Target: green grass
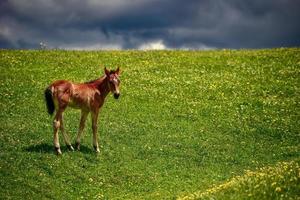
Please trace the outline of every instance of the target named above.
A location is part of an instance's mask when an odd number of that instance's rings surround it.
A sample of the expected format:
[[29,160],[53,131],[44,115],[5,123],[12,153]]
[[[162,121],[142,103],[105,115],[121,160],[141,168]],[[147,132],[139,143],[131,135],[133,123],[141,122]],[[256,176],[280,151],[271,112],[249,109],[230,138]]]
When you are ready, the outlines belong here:
[[[259,168],[275,167],[284,162],[293,163],[292,169],[299,172],[300,152],[300,48],[284,49],[255,50],[179,51],[96,51],[89,52],[73,51],[56,51],[0,50],[0,175],[0,199],[172,199],[204,193],[210,189],[247,175],[244,170],[255,171]],[[65,79],[80,82],[94,79],[102,75],[104,66],[111,68],[121,67],[121,98],[117,101],[109,96],[100,113],[99,122],[100,154],[96,155],[92,150],[91,122],[88,120],[80,152],[68,152],[60,136],[63,154],[60,158],[53,153],[52,118],[47,114],[43,94],[44,89],[54,80]],[[251,180],[242,186],[233,185],[224,196],[218,192],[206,197],[220,199],[234,197],[242,199],[251,192],[253,199],[261,199],[260,192],[267,191],[273,192],[272,197],[281,198],[278,189],[262,187],[257,190],[247,188],[255,187]],[[66,129],[74,141],[79,123],[80,111],[68,109],[65,114]],[[283,194],[288,198],[299,198],[300,173],[294,173],[294,182],[286,181],[279,187],[290,188]]]
[[275,199],[300,199],[299,194],[300,180],[299,176],[300,172],[300,166],[299,162],[289,161],[291,162],[280,162],[275,166],[270,167],[270,166],[261,168],[257,171],[246,171],[245,175],[241,176],[237,176],[219,185],[211,187],[209,189],[180,198],[182,200],[209,199]]

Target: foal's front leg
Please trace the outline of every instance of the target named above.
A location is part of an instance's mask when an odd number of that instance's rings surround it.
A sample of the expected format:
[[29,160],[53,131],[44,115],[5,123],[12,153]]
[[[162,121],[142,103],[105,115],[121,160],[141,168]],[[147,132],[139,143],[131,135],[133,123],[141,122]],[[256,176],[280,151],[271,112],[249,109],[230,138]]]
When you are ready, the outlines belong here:
[[96,110],[91,113],[92,121],[93,138],[93,146],[96,152],[98,153],[100,152],[98,142],[97,127],[97,122],[99,111],[99,109]]

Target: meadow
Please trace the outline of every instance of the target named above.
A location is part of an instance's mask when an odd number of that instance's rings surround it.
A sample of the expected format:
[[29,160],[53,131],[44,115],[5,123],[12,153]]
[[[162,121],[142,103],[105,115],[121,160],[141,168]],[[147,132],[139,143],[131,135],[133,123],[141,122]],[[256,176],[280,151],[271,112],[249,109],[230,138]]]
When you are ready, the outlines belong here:
[[[281,48],[279,49],[245,50],[184,51],[75,51],[53,50],[0,50],[0,199],[212,199],[300,199],[300,48]],[[69,152],[59,136],[63,154],[59,156],[54,155],[52,126],[53,118],[47,114],[44,98],[44,90],[53,80],[66,79],[76,82],[83,82],[103,76],[105,66],[111,69],[121,67],[121,97],[117,101],[109,94],[98,119],[100,154],[93,152],[91,122],[90,117],[85,128],[80,151]],[[80,114],[79,110],[67,109],[64,115],[66,130],[74,142],[79,124]]]

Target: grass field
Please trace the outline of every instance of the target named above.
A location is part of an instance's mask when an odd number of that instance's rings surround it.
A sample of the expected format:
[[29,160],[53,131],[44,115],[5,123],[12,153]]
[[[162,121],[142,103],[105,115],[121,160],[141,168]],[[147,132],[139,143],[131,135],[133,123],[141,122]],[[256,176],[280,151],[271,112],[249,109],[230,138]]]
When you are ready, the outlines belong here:
[[[264,50],[173,51],[94,51],[90,52],[50,50],[41,51],[17,50],[0,50],[0,157],[0,199],[200,199],[282,199],[300,199],[300,48],[283,48]],[[43,93],[47,85],[58,78],[81,82],[94,79],[102,75],[104,66],[110,68],[121,67],[121,97],[116,102],[110,94],[99,116],[100,154],[96,155],[93,151],[90,118],[87,124],[80,152],[68,152],[60,136],[63,156],[54,155],[52,140],[52,119],[46,112]],[[80,111],[69,109],[65,114],[66,129],[74,142],[79,123]]]

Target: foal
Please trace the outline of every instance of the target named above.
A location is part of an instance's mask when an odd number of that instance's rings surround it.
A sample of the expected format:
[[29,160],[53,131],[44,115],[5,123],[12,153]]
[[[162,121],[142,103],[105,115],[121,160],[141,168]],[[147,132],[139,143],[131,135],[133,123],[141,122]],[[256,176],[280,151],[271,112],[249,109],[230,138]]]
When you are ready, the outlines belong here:
[[66,80],[59,80],[54,82],[46,88],[45,92],[45,96],[48,112],[51,115],[56,111],[53,124],[54,134],[54,145],[56,154],[61,154],[60,144],[59,143],[58,131],[60,128],[65,142],[69,150],[74,150],[70,142],[70,140],[64,129],[63,120],[63,113],[68,106],[74,108],[81,109],[81,116],[79,129],[76,140],[75,146],[77,150],[80,150],[80,141],[81,137],[85,124],[89,112],[91,112],[92,123],[93,137],[93,146],[96,152],[100,152],[98,143],[97,132],[97,122],[99,110],[104,103],[105,99],[109,92],[113,93],[115,99],[118,99],[120,95],[119,86],[120,82],[119,77],[120,71],[118,67],[117,70],[109,70],[105,68],[105,75],[104,75],[98,79],[89,82],[76,84]]

